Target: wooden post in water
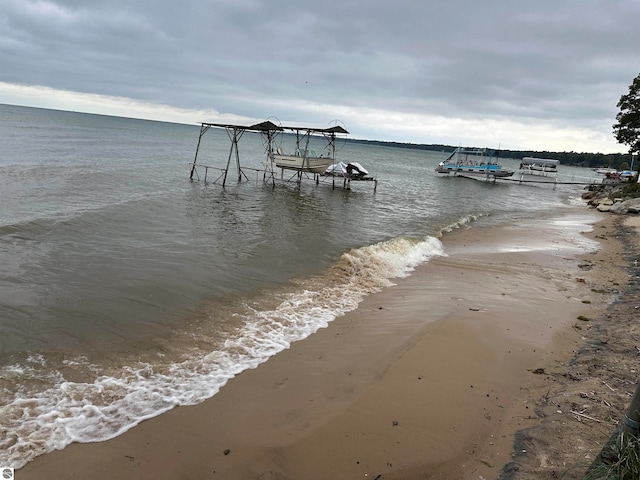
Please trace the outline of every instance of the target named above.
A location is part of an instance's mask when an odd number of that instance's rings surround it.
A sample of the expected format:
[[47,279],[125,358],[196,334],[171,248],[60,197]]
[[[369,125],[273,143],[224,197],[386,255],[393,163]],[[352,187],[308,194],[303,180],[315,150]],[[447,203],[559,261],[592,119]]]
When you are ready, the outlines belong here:
[[195,155],[190,174],[190,179],[192,179],[195,171],[198,154],[202,136],[203,136],[210,127],[211,126],[203,124],[201,124],[201,129],[195,154]]
[[236,165],[238,172],[238,181],[241,181],[241,177],[242,173],[241,171],[238,147],[238,142],[244,133],[245,129],[237,126],[228,126],[226,129],[229,137],[231,141],[231,145],[226,168],[224,174],[222,185],[224,187],[226,183],[227,176],[230,165],[231,159],[235,152]]

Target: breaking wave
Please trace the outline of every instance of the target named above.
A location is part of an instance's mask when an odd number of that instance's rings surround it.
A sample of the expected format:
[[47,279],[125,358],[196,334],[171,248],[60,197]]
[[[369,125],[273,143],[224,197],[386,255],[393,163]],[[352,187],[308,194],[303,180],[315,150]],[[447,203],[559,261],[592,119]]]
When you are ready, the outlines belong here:
[[[0,370],[1,401],[0,414],[0,464],[20,468],[37,456],[64,447],[73,442],[98,442],[118,436],[144,420],[158,415],[176,406],[197,404],[215,395],[227,381],[246,369],[254,368],[298,340],[302,340],[358,306],[365,297],[393,284],[394,279],[407,276],[416,266],[444,253],[441,242],[435,236],[417,240],[397,238],[348,251],[325,272],[317,276],[292,281],[291,285],[278,291],[262,293],[256,299],[246,299],[242,307],[225,313],[228,317],[222,322],[216,309],[205,305],[210,323],[207,327],[178,332],[174,346],[143,359],[128,359],[117,365],[97,365],[84,357],[69,359],[33,355]],[[218,323],[232,326],[227,328],[214,327]]]

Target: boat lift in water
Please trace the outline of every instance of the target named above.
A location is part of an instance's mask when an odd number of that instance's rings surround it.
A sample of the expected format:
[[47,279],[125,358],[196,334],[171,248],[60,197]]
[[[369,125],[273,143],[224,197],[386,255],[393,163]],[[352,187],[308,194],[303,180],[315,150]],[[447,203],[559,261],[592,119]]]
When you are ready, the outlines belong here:
[[[336,189],[336,179],[343,179],[343,189],[351,189],[351,181],[372,181],[374,185],[374,193],[377,187],[377,179],[367,175],[363,176],[347,175],[342,177],[334,175],[328,176],[323,175],[328,168],[336,165],[335,155],[338,139],[350,132],[338,124],[328,128],[290,127],[277,125],[269,120],[249,126],[217,123],[202,123],[194,160],[191,164],[190,179],[200,180],[199,170],[204,169],[203,180],[206,184],[210,175],[209,169],[220,173],[211,183],[219,183],[225,187],[232,160],[236,162],[237,182],[250,181],[244,170],[263,174],[263,182],[271,182],[275,188],[276,180],[286,182],[295,182],[300,186],[303,180],[312,180],[317,184],[331,180],[332,188]],[[231,143],[225,168],[208,166],[198,162],[202,138],[211,127],[225,129]],[[245,167],[241,165],[238,143],[246,131],[259,133],[265,150],[266,156],[263,169]],[[286,130],[295,133],[296,146],[291,155],[284,154],[280,149],[281,137]],[[323,137],[325,143],[323,152],[318,155],[310,146],[311,137]],[[280,170],[279,175],[275,174],[278,168]],[[289,177],[285,176],[288,171]]]
[[[225,186],[232,158],[235,158],[236,168],[239,183],[244,178],[248,181],[248,177],[244,172],[240,162],[240,157],[238,148],[238,144],[243,135],[247,131],[258,132],[267,139],[269,151],[276,133],[282,131],[282,127],[276,125],[269,121],[266,121],[261,123],[249,126],[215,123],[202,123],[195,154],[194,160],[191,164],[190,179],[200,179],[198,168],[204,169],[204,176],[203,181],[207,183],[210,169],[220,171],[219,176],[211,183],[216,183],[222,179],[222,186]],[[211,127],[220,128],[224,128],[231,142],[229,154],[225,168],[214,167],[200,164],[197,164],[202,138]]]

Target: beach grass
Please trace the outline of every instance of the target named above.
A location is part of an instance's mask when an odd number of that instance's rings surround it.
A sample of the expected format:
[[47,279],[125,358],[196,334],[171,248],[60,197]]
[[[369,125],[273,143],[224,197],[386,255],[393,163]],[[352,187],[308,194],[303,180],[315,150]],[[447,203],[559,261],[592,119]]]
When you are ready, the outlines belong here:
[[584,480],[632,480],[640,478],[640,440],[634,435],[622,431],[608,449],[606,462],[602,461],[589,470]]

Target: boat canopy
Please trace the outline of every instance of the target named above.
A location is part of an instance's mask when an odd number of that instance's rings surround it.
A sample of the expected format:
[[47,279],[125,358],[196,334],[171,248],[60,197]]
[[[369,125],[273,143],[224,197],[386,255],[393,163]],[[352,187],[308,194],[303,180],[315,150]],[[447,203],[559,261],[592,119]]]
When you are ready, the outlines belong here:
[[540,166],[556,166],[556,167],[560,164],[560,160],[531,157],[523,157],[521,163],[526,165],[530,165],[534,164]]
[[350,134],[343,126],[337,125],[327,128],[323,128],[288,126],[281,126],[277,125],[272,122],[267,120],[250,126],[229,124],[211,123],[203,122],[202,125],[210,127],[217,127],[229,129],[234,129],[248,131],[266,132],[271,131],[282,131],[286,130],[297,131],[303,131],[312,133],[327,134]]

